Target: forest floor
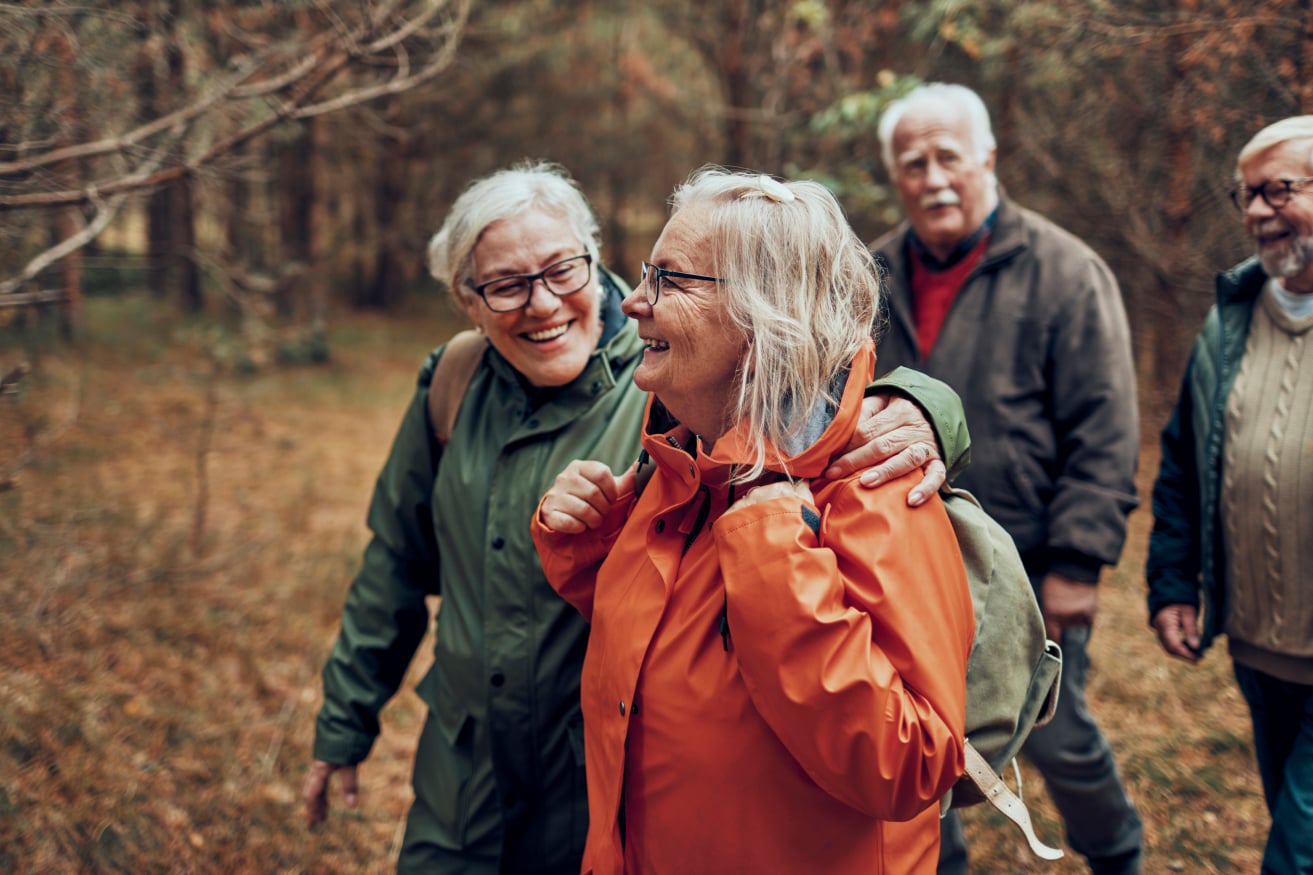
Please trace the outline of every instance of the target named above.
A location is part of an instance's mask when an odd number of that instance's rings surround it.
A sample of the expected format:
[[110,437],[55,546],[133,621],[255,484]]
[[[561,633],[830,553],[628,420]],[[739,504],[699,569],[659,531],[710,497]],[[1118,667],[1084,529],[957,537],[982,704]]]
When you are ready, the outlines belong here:
[[[371,490],[426,353],[452,330],[450,309],[430,301],[404,319],[352,313],[335,316],[327,364],[256,369],[243,375],[215,365],[213,336],[164,322],[144,300],[93,300],[86,334],[76,348],[0,325],[0,375],[26,360],[33,368],[14,393],[0,396],[0,760],[0,873],[381,873],[391,871],[410,797],[409,767],[423,709],[413,693],[401,694],[385,713],[383,734],[362,770],[361,807],[348,812],[336,797],[328,825],[312,833],[303,824],[299,795],[320,696],[319,672],[336,632],[342,600],[366,541],[364,517]],[[1142,569],[1150,520],[1147,507],[1134,512],[1123,562],[1104,577],[1088,687],[1093,708],[1111,740],[1145,823],[1146,873],[1256,873],[1267,823],[1251,749],[1250,726],[1222,647],[1195,668],[1165,658],[1145,623]],[[997,816],[975,807],[965,812],[976,873],[1079,873],[1074,856],[1048,865],[1028,856],[1019,834]],[[1037,775],[1023,767],[1026,795],[1041,838],[1056,844],[1063,834]],[[1141,464],[1142,497],[1156,469],[1156,441],[1148,439]],[[428,662],[413,664],[406,688],[412,688]]]

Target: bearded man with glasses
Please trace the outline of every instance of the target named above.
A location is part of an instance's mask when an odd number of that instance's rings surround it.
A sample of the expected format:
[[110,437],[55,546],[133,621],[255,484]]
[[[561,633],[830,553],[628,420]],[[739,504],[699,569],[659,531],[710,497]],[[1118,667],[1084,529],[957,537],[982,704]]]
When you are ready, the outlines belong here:
[[1239,153],[1234,198],[1257,254],[1217,278],[1217,299],[1194,346],[1174,413],[1162,435],[1162,460],[1152,499],[1154,522],[1146,571],[1150,620],[1166,653],[1196,664],[1217,635],[1226,634],[1234,672],[1252,715],[1255,749],[1265,798],[1272,820],[1261,867],[1265,875],[1313,873],[1313,514],[1313,468],[1308,462],[1313,433],[1313,225],[1313,114],[1288,118],[1260,130]]

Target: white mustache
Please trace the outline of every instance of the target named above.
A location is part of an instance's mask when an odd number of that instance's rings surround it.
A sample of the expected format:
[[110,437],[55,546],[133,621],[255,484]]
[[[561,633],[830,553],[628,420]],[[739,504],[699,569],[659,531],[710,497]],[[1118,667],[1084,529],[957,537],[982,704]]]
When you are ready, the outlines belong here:
[[932,208],[938,206],[947,206],[958,205],[962,202],[959,196],[953,189],[943,189],[926,194],[920,200],[920,204],[921,208]]

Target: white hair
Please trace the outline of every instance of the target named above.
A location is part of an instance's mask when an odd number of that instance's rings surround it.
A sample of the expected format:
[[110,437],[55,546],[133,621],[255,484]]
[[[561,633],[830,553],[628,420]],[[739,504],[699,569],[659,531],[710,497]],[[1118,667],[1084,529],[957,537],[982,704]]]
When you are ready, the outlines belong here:
[[882,114],[877,130],[882,160],[891,178],[898,174],[893,153],[893,138],[897,126],[908,110],[924,105],[948,103],[962,110],[966,115],[969,122],[972,142],[978,162],[985,162],[996,145],[989,113],[983,101],[976,92],[962,85],[945,83],[928,83],[916,87],[905,96],[891,103]]
[[[1241,150],[1237,159],[1237,181],[1240,176],[1240,169],[1255,157],[1275,146],[1291,141],[1306,140],[1313,141],[1313,115],[1300,115],[1286,118],[1267,126],[1254,135]],[[1306,157],[1306,171],[1313,176],[1313,142],[1309,142],[1309,153]]]
[[600,226],[595,213],[577,184],[562,166],[547,161],[526,161],[473,181],[456,200],[441,227],[428,244],[427,262],[431,275],[445,285],[458,304],[474,294],[465,287],[470,277],[473,250],[488,226],[536,208],[560,216],[599,266]]

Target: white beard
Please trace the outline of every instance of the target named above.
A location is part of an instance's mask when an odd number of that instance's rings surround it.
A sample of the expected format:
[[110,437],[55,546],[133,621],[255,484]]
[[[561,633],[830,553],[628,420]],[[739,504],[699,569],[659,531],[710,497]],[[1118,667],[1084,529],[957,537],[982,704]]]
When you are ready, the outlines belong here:
[[1313,237],[1299,236],[1292,239],[1288,246],[1279,250],[1270,247],[1260,252],[1260,262],[1265,272],[1270,276],[1284,279],[1298,276],[1313,266]]

